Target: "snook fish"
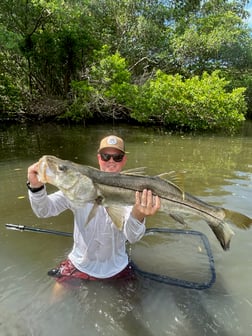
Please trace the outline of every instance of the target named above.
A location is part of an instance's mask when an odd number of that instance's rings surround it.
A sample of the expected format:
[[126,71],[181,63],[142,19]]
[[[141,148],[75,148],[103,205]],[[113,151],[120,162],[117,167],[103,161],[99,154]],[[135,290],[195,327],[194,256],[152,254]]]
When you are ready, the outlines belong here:
[[[211,205],[187,193],[185,193],[175,184],[157,176],[148,176],[129,173],[110,173],[104,172],[92,167],[78,164],[52,156],[45,155],[39,161],[39,167],[38,172],[41,182],[52,184],[62,191],[69,200],[77,206],[81,206],[88,202],[94,202],[94,208],[101,204],[105,206],[110,216],[119,229],[122,229],[123,221],[123,207],[134,204],[135,200],[135,192],[145,189],[150,189],[153,193],[161,198],[161,210],[174,218],[183,223],[182,214],[187,214],[198,215],[206,221],[216,236],[224,250],[229,249],[231,237],[234,233],[229,226],[228,221],[234,224],[240,228],[246,229],[250,227],[252,223],[252,219],[242,214],[229,210]],[[112,210],[117,208],[117,212]]]

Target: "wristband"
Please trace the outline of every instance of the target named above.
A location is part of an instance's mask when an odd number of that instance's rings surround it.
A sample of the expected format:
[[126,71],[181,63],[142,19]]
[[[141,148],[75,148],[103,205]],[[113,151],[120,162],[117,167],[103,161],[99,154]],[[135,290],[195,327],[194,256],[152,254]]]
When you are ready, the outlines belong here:
[[28,180],[26,184],[28,189],[33,193],[35,193],[41,191],[43,188],[44,190],[44,185],[43,185],[39,187],[32,188],[30,185],[30,183]]

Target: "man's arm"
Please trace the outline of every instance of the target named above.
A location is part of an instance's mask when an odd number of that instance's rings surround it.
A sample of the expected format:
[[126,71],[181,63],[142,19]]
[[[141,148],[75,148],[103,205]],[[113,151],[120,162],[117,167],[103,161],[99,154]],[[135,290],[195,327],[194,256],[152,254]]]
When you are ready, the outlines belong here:
[[33,212],[39,217],[44,218],[54,216],[56,216],[62,212],[70,207],[67,200],[61,191],[56,192],[48,196],[45,187],[41,189],[43,185],[38,178],[38,162],[28,167],[28,172],[27,176],[28,180],[28,192],[29,198]]

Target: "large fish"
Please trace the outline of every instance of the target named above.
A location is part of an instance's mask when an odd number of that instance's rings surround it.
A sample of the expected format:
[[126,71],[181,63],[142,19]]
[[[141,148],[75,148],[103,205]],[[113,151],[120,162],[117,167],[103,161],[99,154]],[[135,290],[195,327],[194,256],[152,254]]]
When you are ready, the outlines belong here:
[[204,219],[209,225],[219,241],[224,250],[229,249],[231,237],[234,233],[229,226],[228,221],[243,229],[249,228],[252,223],[252,219],[242,214],[229,210],[211,205],[187,193],[185,193],[176,185],[158,176],[148,176],[130,173],[111,173],[103,172],[95,168],[78,164],[52,156],[45,155],[39,161],[39,177],[41,182],[52,184],[62,191],[69,200],[77,206],[81,206],[88,202],[94,202],[94,212],[97,205],[104,205],[112,219],[120,230],[123,224],[123,207],[134,204],[136,191],[141,191],[144,189],[150,189],[153,193],[161,198],[161,210],[182,222],[182,214],[188,214],[197,215]]

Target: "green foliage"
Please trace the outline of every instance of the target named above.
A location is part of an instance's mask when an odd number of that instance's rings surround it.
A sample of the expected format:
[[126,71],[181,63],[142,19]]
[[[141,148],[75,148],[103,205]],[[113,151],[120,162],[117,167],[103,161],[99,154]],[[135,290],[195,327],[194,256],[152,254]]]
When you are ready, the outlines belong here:
[[174,76],[165,74],[161,71],[157,71],[155,79],[148,80],[143,86],[139,88],[138,96],[131,104],[132,112],[131,116],[139,121],[146,122],[150,121],[151,119],[158,120],[166,125],[193,130],[210,130],[225,129],[233,132],[244,118],[246,111],[246,105],[243,93],[246,88],[239,88],[235,89],[231,92],[227,92],[225,89],[228,83],[225,79],[220,78],[217,71],[211,74],[204,73],[201,78],[197,76],[185,80],[179,75]]
[[110,55],[108,46],[104,46],[101,50],[95,53],[95,61],[91,66],[86,80],[72,82],[74,101],[63,118],[67,118],[78,122],[89,118],[100,113],[103,117],[116,118],[115,111],[122,113],[122,107],[127,114],[132,110],[131,117],[140,122],[159,122],[166,126],[191,130],[211,130],[224,129],[233,132],[244,119],[246,108],[244,94],[245,88],[237,88],[228,93],[226,88],[229,83],[215,71],[210,75],[205,72],[201,77],[197,76],[183,80],[182,75],[167,75],[159,69],[156,73],[155,78],[147,80],[143,85],[132,84],[130,74],[125,60],[118,52]]
[[134,87],[130,84],[131,80],[131,73],[127,68],[127,64],[125,58],[121,57],[119,51],[111,55],[107,46],[103,46],[102,50],[96,54],[98,62],[94,65],[91,68],[90,74],[91,78],[91,82],[94,87],[99,90],[100,94],[109,99],[114,103],[119,104],[126,104],[128,100],[131,100]]
[[87,10],[86,2],[51,0],[52,1],[36,0],[19,1],[9,0],[0,0],[0,16],[2,23],[0,27],[0,32],[3,31],[9,38],[4,45],[5,49],[10,48],[11,43],[19,47],[12,51],[17,59],[17,56],[23,60],[18,62],[15,65],[22,74],[25,91],[29,90],[31,95],[37,95],[66,96],[70,89],[70,82],[78,77],[81,68],[83,64],[92,52],[92,48],[99,45],[93,32],[93,22]]
[[169,34],[171,29],[167,23],[167,18],[170,17],[170,2],[166,1],[152,0],[122,0],[118,1],[104,0],[94,0],[90,1],[90,13],[94,18],[97,25],[97,31],[101,34],[100,38],[103,42],[111,47],[112,52],[119,51],[121,55],[126,58],[133,74],[140,74],[147,65],[149,71],[167,56],[167,50],[169,50]]
[[72,87],[76,98],[65,116],[75,121],[89,118],[95,113],[100,112],[113,119],[115,110],[119,110],[121,105],[128,112],[132,110],[131,117],[141,122],[157,121],[169,126],[193,130],[207,130],[226,129],[230,131],[235,130],[244,119],[246,108],[244,94],[245,88],[237,88],[228,93],[226,88],[229,83],[216,71],[210,75],[205,72],[201,77],[197,76],[183,80],[182,75],[168,75],[158,70],[154,79],[149,79],[142,85],[135,85],[130,82],[131,78],[125,59],[117,52],[111,55],[107,46],[104,46],[101,51],[96,52],[96,61],[90,68],[88,81],[73,82]]
[[225,79],[226,77],[229,81],[228,88],[229,91],[242,86],[246,88],[245,95],[245,99],[248,107],[246,117],[252,119],[252,75],[248,72],[241,73],[239,74],[233,73],[230,71],[224,73]]
[[110,54],[108,46],[104,45],[101,50],[95,53],[96,62],[92,65],[90,71],[91,81],[98,83],[97,88],[100,85],[101,88],[106,91],[111,89],[111,87],[115,84],[119,85],[125,82],[129,82],[131,74],[127,69],[126,59],[122,57],[118,51],[114,54]]
[[96,61],[90,66],[90,70],[88,74],[88,80],[78,82],[76,81],[72,83],[73,95],[76,97],[73,104],[69,108],[68,112],[63,116],[76,121],[81,118],[86,118],[94,115],[100,114],[104,117],[112,118],[116,118],[122,113],[122,109],[126,109],[127,101],[131,100],[134,90],[134,86],[130,84],[131,75],[127,68],[126,60],[117,52],[111,55],[107,46],[105,46],[100,50],[95,53],[95,57]]
[[[243,20],[248,16],[245,10],[246,0],[208,0],[204,1],[194,0],[161,1],[157,0],[123,0],[119,1],[105,0],[0,0],[0,73],[3,78],[8,79],[7,90],[1,89],[2,96],[10,102],[14,96],[13,88],[16,88],[18,96],[27,97],[26,104],[30,105],[30,98],[37,100],[44,97],[54,97],[58,99],[69,99],[69,108],[64,117],[76,121],[99,116],[103,118],[128,118],[133,108],[132,116],[139,120],[146,121],[153,120],[178,127],[209,129],[221,127],[227,127],[226,123],[230,120],[230,128],[235,127],[236,121],[243,119],[246,110],[242,90],[236,88],[245,86],[247,102],[250,102],[252,87],[250,76],[252,64],[252,43],[251,32]],[[207,81],[204,72],[211,74],[216,70],[220,70],[231,83],[222,82],[223,86],[216,85],[222,79],[209,76],[208,80],[213,83],[207,96]],[[222,95],[216,95],[219,88]],[[102,48],[103,43],[108,46]],[[223,109],[226,103],[227,110]]]
[[229,10],[224,12],[222,10],[219,12],[211,12],[199,17],[195,16],[190,19],[183,33],[178,35],[174,35],[172,42],[174,55],[177,61],[181,66],[182,73],[189,75],[196,74],[200,74],[204,71],[213,71],[217,69],[225,69],[234,65],[237,65],[237,59],[239,59],[239,63],[244,57],[243,52],[245,46],[244,43],[248,44],[249,35],[249,31],[242,26],[242,19],[235,13]]
[[11,78],[5,77],[7,76],[0,75],[0,113],[11,115],[14,112],[16,112],[20,110],[22,106],[22,99],[20,90],[13,84]]
[[86,82],[87,81],[76,82],[78,81],[73,81],[71,85],[72,85],[72,89],[75,96],[75,98],[73,102],[69,107],[65,113],[58,118],[61,119],[66,119],[79,123],[79,122],[87,120],[93,116],[91,110],[90,101],[92,101],[92,87],[89,86]]

